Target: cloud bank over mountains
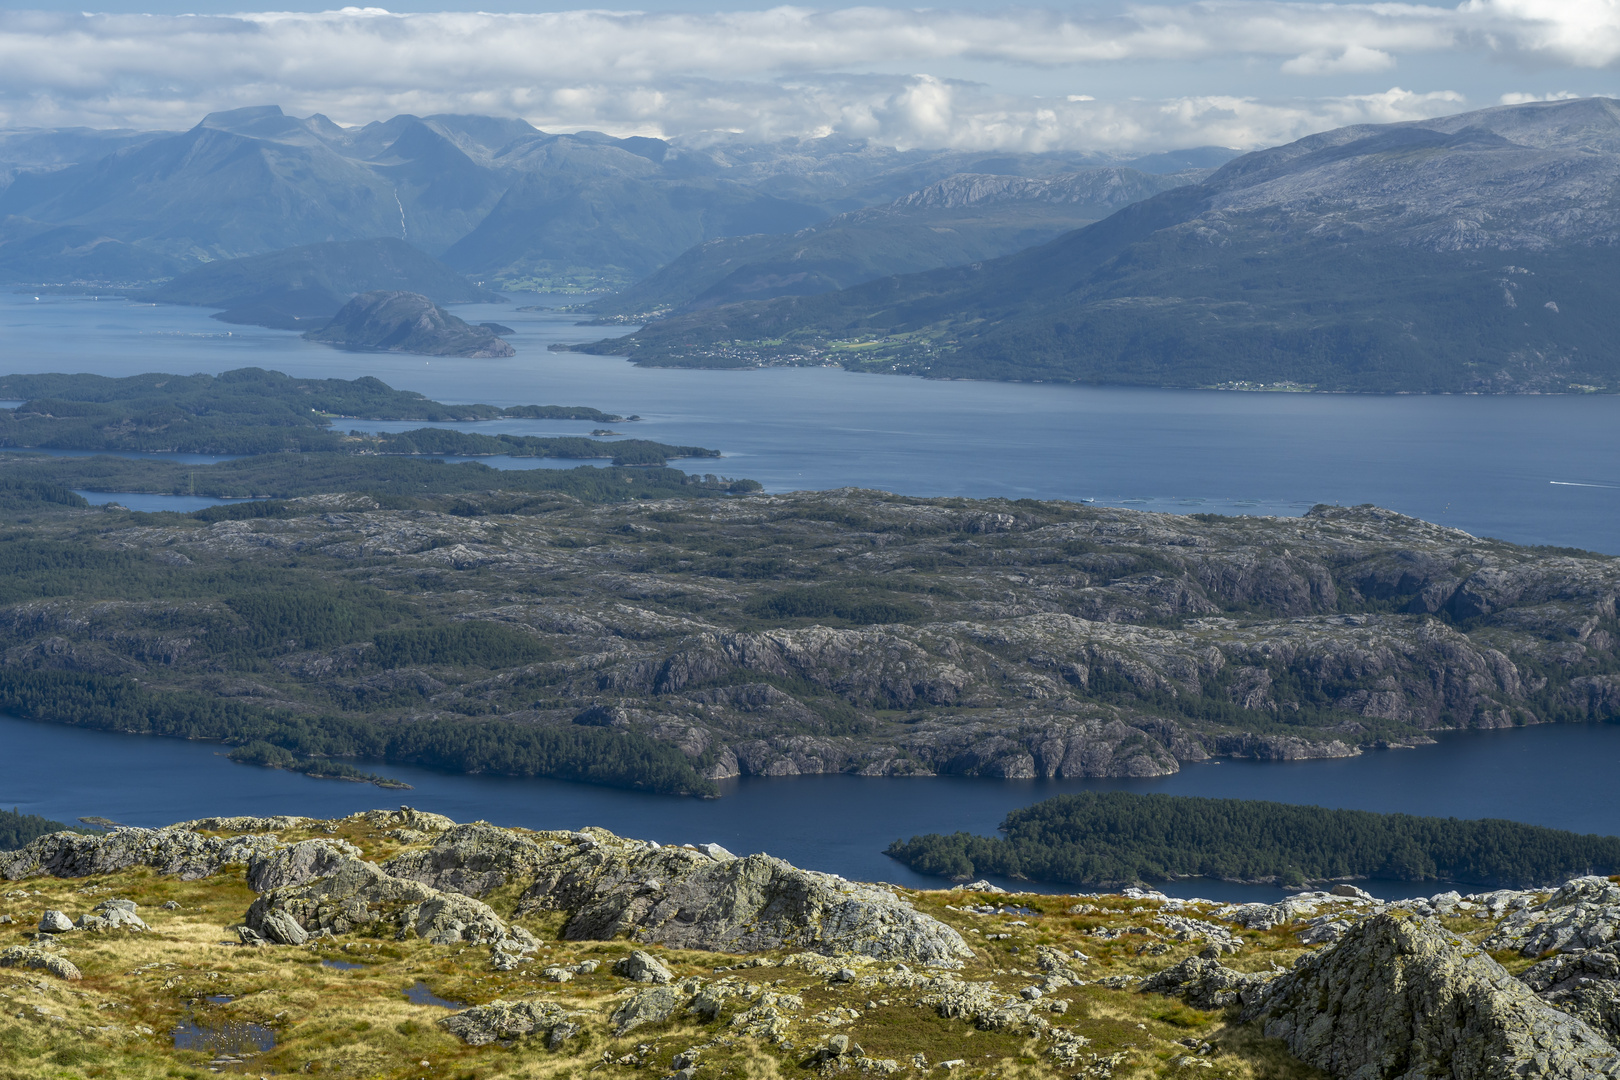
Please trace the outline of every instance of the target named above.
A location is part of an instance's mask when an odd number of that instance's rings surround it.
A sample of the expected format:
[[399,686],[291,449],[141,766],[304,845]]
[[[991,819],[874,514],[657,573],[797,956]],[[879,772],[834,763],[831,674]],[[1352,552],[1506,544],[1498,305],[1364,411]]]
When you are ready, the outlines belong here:
[[[0,126],[178,127],[211,110],[275,101],[292,112],[324,112],[344,124],[400,113],[465,112],[522,116],[541,128],[671,136],[733,131],[757,138],[839,133],[898,145],[981,149],[1143,151],[1196,143],[1256,147],[1342,124],[1410,119],[1564,91],[1605,92],[1620,54],[1620,4],[1613,0],[1469,0],[1457,6],[1218,1],[1178,5],[1132,4],[1099,15],[1031,8],[1001,12],[870,7],[818,10],[790,7],[721,13],[572,11],[532,14],[440,13],[396,14],[374,8],[233,15],[106,15],[18,11],[0,12]],[[1488,67],[1500,90],[1485,101],[1442,80],[1459,63]],[[1122,92],[1121,71],[1176,71],[1168,94]],[[1233,71],[1246,72],[1241,82],[1264,92],[1233,92]]]

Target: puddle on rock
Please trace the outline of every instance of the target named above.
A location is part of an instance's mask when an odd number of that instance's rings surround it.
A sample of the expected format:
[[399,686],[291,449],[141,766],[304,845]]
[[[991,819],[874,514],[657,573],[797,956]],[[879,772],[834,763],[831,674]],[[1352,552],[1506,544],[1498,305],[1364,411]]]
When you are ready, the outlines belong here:
[[467,1004],[447,1000],[436,995],[419,979],[415,984],[405,989],[404,993],[408,1000],[414,1004],[432,1006],[456,1010],[468,1008]]

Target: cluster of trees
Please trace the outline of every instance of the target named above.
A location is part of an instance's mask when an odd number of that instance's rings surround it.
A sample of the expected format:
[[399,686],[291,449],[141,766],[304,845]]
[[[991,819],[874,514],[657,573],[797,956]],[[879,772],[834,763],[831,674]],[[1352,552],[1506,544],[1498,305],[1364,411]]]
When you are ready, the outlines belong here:
[[1573,833],[1496,819],[1465,820],[1318,808],[1260,801],[1090,792],[1053,798],[1008,815],[1000,837],[928,834],[892,844],[887,853],[917,871],[951,877],[997,874],[1039,881],[1080,885],[1104,885],[1191,876],[1245,880],[1276,879],[1285,884],[1345,877],[1374,877],[1409,881],[1450,880],[1472,884],[1532,886],[1558,882],[1581,873],[1620,870],[1620,838]]
[[716,795],[717,786],[696,772],[691,761],[678,750],[634,731],[574,725],[547,727],[503,721],[426,721],[389,725],[354,718],[286,713],[208,694],[152,691],[130,679],[79,672],[0,669],[0,709],[18,716],[95,729],[218,740],[235,745],[259,741],[288,751],[297,759],[357,757],[471,773],[561,778],[675,794]]
[[603,441],[584,437],[547,437],[476,434],[441,428],[423,428],[400,433],[386,433],[369,440],[377,452],[386,454],[474,456],[503,455],[522,457],[577,459],[612,459],[616,465],[664,465],[670,458],[720,457],[719,451],[695,446],[679,446],[644,440]]
[[360,448],[389,453],[516,454],[527,456],[613,458],[619,445],[629,445],[627,464],[660,464],[672,457],[718,456],[718,451],[637,441],[609,444],[581,438],[551,440],[485,436],[430,429],[382,437],[361,447],[331,428],[331,417],[442,422],[506,417],[614,422],[624,418],[582,406],[521,406],[505,409],[484,405],[446,405],[412,392],[397,391],[375,378],[295,380],[281,373],[249,368],[214,376],[150,374],[125,378],[54,374],[0,377],[0,396],[24,401],[16,410],[0,410],[0,446],[113,451],[176,451],[225,454],[318,453],[354,452]]
[[66,824],[39,816],[20,813],[15,807],[10,811],[0,810],[0,850],[14,850],[22,847],[40,836],[63,831],[84,831],[71,829]]
[[[447,463],[429,458],[352,455],[345,453],[303,454],[267,454],[200,466],[161,460],[140,460],[111,457],[77,458],[18,457],[3,463],[7,482],[22,484],[42,483],[81,490],[203,495],[224,498],[292,498],[334,492],[356,492],[393,499],[390,508],[416,508],[397,499],[463,493],[495,506],[499,498],[488,493],[555,493],[592,503],[721,496],[760,490],[758,482],[658,467],[498,470],[477,462]],[[214,507],[199,513],[204,520],[277,515],[277,511]],[[489,509],[488,514],[523,511]]]
[[805,618],[824,622],[834,620],[860,625],[906,623],[922,618],[927,611],[916,603],[864,589],[853,589],[827,585],[814,585],[762,595],[749,602],[746,611],[757,617],[771,619]]
[[228,756],[234,762],[298,772],[314,777],[370,783],[389,789],[409,789],[412,785],[364,771],[346,763],[327,759],[303,758],[284,748],[259,740],[255,740],[232,750]]

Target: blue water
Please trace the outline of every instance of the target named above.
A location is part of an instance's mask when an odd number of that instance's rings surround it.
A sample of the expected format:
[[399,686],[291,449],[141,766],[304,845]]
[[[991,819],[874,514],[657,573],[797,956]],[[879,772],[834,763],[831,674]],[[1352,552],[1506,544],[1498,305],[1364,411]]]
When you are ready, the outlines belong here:
[[[553,312],[520,312],[507,305],[463,305],[455,310],[469,320],[495,319],[513,327],[513,358],[468,360],[338,352],[287,332],[245,327],[225,329],[200,308],[141,306],[122,300],[0,294],[0,370],[6,372],[83,371],[122,376],[145,371],[212,372],[253,365],[308,377],[374,377],[446,402],[587,405],[644,420],[613,428],[635,437],[720,449],[723,460],[687,464],[692,470],[755,478],[774,491],[855,486],[924,495],[1095,498],[1101,503],[1175,512],[1298,514],[1318,502],[1373,502],[1481,535],[1620,552],[1620,397],[1371,396],[1178,391],[942,381],[850,373],[831,368],[779,368],[737,372],[638,368],[619,359],[547,352],[549,343],[597,339],[611,332]],[[522,434],[589,434],[594,422],[502,421],[500,429]]]
[[76,492],[93,505],[104,505],[115,502],[131,510],[147,512],[169,511],[178,512],[189,512],[218,505],[249,500],[234,500],[203,496],[164,494],[112,493],[81,490]]
[[[1058,781],[1011,781],[952,778],[871,779],[844,775],[731,780],[718,800],[683,799],[549,780],[460,775],[368,762],[365,767],[411,783],[415,790],[401,793],[228,762],[217,744],[87,731],[0,716],[0,739],[14,762],[71,763],[71,767],[14,768],[0,784],[0,804],[63,821],[94,814],[125,824],[152,826],[205,816],[296,814],[326,818],[403,802],[457,819],[545,829],[576,829],[590,824],[661,843],[719,843],[738,854],[766,851],[806,868],[918,887],[943,887],[943,881],[913,872],[881,854],[892,840],[927,832],[992,834],[1008,812],[1054,795],[1087,789],[1262,799],[1322,806],[1468,818],[1499,817],[1585,833],[1620,834],[1620,725],[1550,725],[1523,730],[1445,733],[1437,746],[1374,752],[1340,760],[1284,763],[1232,762],[1191,766],[1164,778]],[[1199,880],[1163,886],[1170,894],[1226,900],[1277,899],[1280,890]],[[1390,898],[1438,891],[1434,886],[1372,882],[1371,891]]]
[[[302,377],[374,377],[446,402],[584,405],[645,419],[611,426],[625,436],[718,448],[724,459],[685,463],[690,470],[756,478],[773,491],[857,486],[915,494],[1082,499],[1168,512],[1299,514],[1317,502],[1376,503],[1481,535],[1620,552],[1620,397],[1401,397],[1203,392],[935,381],[795,367],[736,372],[638,368],[620,359],[548,352],[547,344],[606,336],[555,312],[517,312],[508,305],[466,305],[457,314],[514,326],[512,359],[464,360],[337,352],[282,331],[222,326],[202,310],[83,298],[0,295],[0,372],[189,373],[259,365]],[[456,818],[549,828],[594,824],[662,842],[716,841],[737,852],[764,851],[852,878],[938,886],[881,855],[888,841],[924,831],[992,831],[1008,811],[1063,791],[1119,788],[1469,817],[1494,816],[1587,832],[1620,833],[1620,725],[1444,735],[1440,746],[1327,762],[1209,764],[1156,780],[1033,782],[954,779],[875,780],[844,776],[737,780],[719,801],[680,800],[551,781],[449,775],[383,765],[374,768],[413,784],[409,802]],[[216,813],[341,815],[398,799],[376,788],[229,764],[212,744],[87,732],[0,718],[12,767],[0,783],[0,803],[67,821],[89,813],[147,826]],[[453,427],[538,435],[586,435],[595,421],[502,421]],[[1166,891],[1225,899],[1275,897],[1276,891],[1196,881]],[[576,462],[483,458],[497,467],[571,467]],[[1395,882],[1373,888],[1384,895],[1407,895],[1415,887]]]

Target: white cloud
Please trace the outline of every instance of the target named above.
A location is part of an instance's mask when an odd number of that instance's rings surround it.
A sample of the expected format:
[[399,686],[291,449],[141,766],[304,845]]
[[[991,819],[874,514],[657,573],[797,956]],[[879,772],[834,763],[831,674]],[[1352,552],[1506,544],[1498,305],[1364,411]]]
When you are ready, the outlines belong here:
[[1300,55],[1283,63],[1280,70],[1286,74],[1307,75],[1332,75],[1366,73],[1387,70],[1395,65],[1395,58],[1387,52],[1358,45],[1350,45],[1338,50],[1318,50]]
[[[665,134],[732,129],[766,136],[841,131],[915,145],[1141,149],[1197,142],[1254,145],[1376,115],[1405,119],[1464,107],[1457,94],[1377,94],[1314,99],[1294,76],[1361,76],[1388,70],[1403,58],[1436,54],[1494,56],[1554,69],[1603,67],[1620,59],[1620,0],[1467,0],[1454,8],[1408,3],[1290,3],[1267,0],[1211,0],[1186,4],[1137,4],[1097,18],[1053,9],[1014,9],[999,13],[864,7],[821,11],[791,7],[720,13],[577,11],[534,14],[442,13],[398,15],[376,8],[221,16],[157,16],[0,12],[0,125],[183,126],[210,109],[274,102],[299,113],[322,111],[347,124],[403,112],[470,111],[523,116],[541,126]],[[1107,97],[1108,73],[1122,64],[1228,62],[1232,57],[1263,65],[1291,89],[1259,96],[1190,95],[1160,102]],[[1083,73],[1089,94],[1011,95],[945,78],[953,63],[983,71],[1037,69]]]

